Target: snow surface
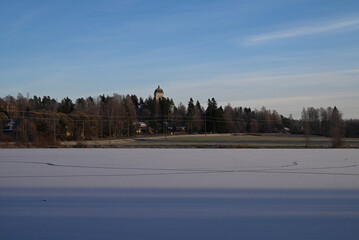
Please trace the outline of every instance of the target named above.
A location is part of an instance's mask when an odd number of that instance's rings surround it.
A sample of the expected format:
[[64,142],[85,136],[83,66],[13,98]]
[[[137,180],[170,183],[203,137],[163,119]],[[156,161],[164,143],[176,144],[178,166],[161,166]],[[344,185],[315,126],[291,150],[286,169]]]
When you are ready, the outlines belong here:
[[359,187],[359,150],[336,150],[332,149],[318,150],[285,150],[275,149],[271,150],[247,149],[234,150],[198,149],[45,149],[19,149],[15,150],[0,150],[0,187],[100,187],[123,188],[236,188],[323,188],[327,189],[340,188],[350,189]]
[[359,239],[359,149],[298,149],[294,150],[264,149],[107,149],[3,149],[0,153],[0,239]]

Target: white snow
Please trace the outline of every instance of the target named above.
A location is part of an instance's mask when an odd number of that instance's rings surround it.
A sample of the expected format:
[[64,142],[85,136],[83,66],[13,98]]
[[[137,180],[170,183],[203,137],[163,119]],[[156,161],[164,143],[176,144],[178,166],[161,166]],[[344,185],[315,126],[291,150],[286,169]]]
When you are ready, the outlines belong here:
[[322,149],[274,150],[262,149],[217,150],[213,149],[19,149],[15,150],[0,150],[0,187],[96,187],[141,188],[145,187],[158,188],[287,188],[309,188],[342,189],[359,188],[359,150],[353,149]]
[[0,239],[168,239],[317,239],[334,239],[355,240],[359,238],[359,149],[290,149],[286,150],[250,149],[223,150],[213,149],[1,149],[0,155]]

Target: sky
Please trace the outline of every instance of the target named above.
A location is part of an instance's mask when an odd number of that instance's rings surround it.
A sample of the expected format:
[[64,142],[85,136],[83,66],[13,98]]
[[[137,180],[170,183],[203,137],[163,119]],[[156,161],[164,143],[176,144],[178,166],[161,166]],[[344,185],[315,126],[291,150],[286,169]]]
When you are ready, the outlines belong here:
[[191,97],[206,107],[208,98],[215,98],[219,105],[225,106],[229,103],[233,107],[249,107],[259,109],[264,106],[286,116],[300,117],[303,107],[338,107],[344,118],[359,118],[359,1],[355,0],[199,0],[102,0],[72,1],[66,0],[48,1],[2,0],[0,4],[0,98],[9,95],[50,96],[59,100],[65,97],[75,98],[93,96],[119,94],[135,94],[139,97],[148,98],[160,84],[166,97],[172,98],[177,106],[180,102],[186,106]]

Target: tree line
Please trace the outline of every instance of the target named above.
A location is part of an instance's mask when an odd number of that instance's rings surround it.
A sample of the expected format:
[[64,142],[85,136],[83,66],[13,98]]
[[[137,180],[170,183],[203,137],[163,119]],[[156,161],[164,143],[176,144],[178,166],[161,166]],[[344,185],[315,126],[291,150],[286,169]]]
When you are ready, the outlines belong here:
[[13,139],[22,143],[32,142],[39,145],[54,144],[59,141],[72,140],[92,140],[97,139],[130,137],[137,134],[156,133],[168,134],[173,133],[249,133],[253,134],[264,133],[278,133],[283,132],[295,134],[330,136],[340,140],[332,145],[341,145],[341,136],[350,137],[359,137],[359,119],[342,120],[342,115],[336,107],[320,108],[307,107],[303,109],[301,119],[295,119],[291,116],[285,117],[274,110],[270,110],[263,107],[259,110],[246,107],[233,107],[229,104],[223,107],[218,105],[214,98],[208,99],[206,106],[202,106],[200,102],[190,98],[186,106],[181,103],[177,105],[169,98],[163,98],[157,101],[150,96],[145,99],[139,98],[135,95],[120,95],[115,93],[111,96],[101,95],[97,97],[78,98],[74,101],[67,97],[59,101],[49,96],[39,97],[25,97],[20,93],[16,98],[10,95],[0,99],[0,106],[1,128],[0,137],[2,141],[9,141]]

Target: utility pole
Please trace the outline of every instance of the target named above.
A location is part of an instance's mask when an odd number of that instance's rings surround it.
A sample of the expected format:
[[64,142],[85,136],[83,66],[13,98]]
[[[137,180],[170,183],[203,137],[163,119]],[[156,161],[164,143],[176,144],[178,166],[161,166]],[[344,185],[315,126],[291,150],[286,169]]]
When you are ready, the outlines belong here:
[[22,126],[23,124],[22,128],[23,126],[23,135],[22,133],[23,137],[23,141],[26,142],[27,140],[26,132],[25,121],[25,110],[23,110],[23,115],[22,119],[23,123]]
[[54,139],[54,143],[56,143],[56,128],[55,117],[54,115],[53,122],[53,131]]
[[84,120],[82,122],[82,136],[83,134],[82,138],[84,139],[85,137],[85,133]]
[[207,135],[206,125],[206,121],[207,117],[205,115],[205,135]]
[[131,136],[130,135],[130,133],[129,122],[127,122],[127,137]]
[[52,107],[53,113],[52,112],[53,122],[53,131],[54,145],[56,142],[56,120],[55,122],[56,118],[56,107],[53,103]]

